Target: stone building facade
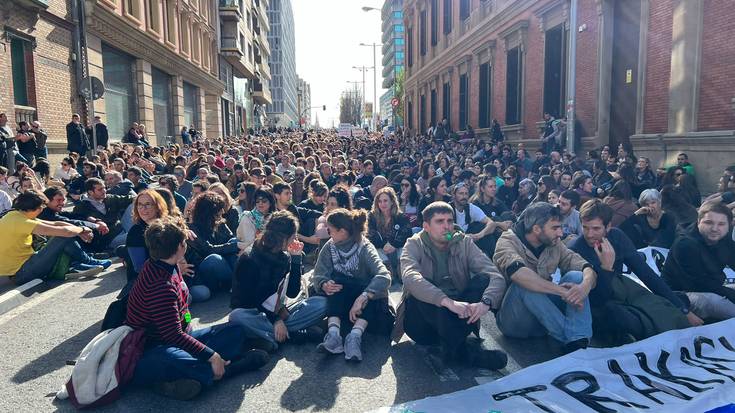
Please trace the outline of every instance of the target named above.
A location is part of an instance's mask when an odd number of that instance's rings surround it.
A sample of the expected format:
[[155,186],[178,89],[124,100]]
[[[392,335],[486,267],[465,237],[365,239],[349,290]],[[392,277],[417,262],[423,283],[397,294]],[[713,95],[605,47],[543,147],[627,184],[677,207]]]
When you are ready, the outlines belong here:
[[579,0],[578,18],[575,24],[569,22],[570,0],[404,0],[404,19],[406,34],[406,71],[404,107],[407,125],[414,130],[424,130],[444,118],[448,119],[453,130],[463,130],[470,124],[482,136],[486,136],[492,119],[498,119],[510,141],[536,147],[544,112],[560,117],[566,112],[569,35],[577,36],[576,82],[577,152],[630,141],[638,154],[650,157],[654,166],[674,164],[678,152],[686,152],[695,166],[700,184],[705,191],[712,190],[723,168],[732,163],[735,152],[735,78],[729,75],[735,59],[735,44],[729,39],[735,30],[731,22],[735,12],[728,0]]
[[[121,139],[133,122],[145,123],[149,141],[160,143],[177,136],[182,125],[192,126],[210,136],[221,136],[220,98],[225,87],[218,78],[219,70],[217,35],[217,0],[89,0],[84,3],[86,14],[89,73],[102,81],[105,87],[104,96],[94,102],[94,111],[108,126],[111,139]],[[5,87],[0,92],[0,111],[14,114],[16,119],[38,119],[50,134],[50,153],[65,151],[65,127],[73,113],[81,113],[85,119],[91,114],[80,94],[81,79],[87,66],[77,64],[84,59],[75,48],[76,14],[81,3],[68,0],[9,0],[9,7],[3,7],[0,16],[3,26],[0,53],[0,81]]]

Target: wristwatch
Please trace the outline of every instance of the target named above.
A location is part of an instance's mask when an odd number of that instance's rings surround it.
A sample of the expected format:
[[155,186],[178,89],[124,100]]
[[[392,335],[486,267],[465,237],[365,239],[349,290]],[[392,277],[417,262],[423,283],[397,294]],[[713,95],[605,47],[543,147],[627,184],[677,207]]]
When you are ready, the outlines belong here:
[[483,297],[481,300],[482,303],[492,308],[492,300],[488,297]]
[[369,300],[369,296],[367,292],[362,292],[361,295],[362,296],[367,300]]

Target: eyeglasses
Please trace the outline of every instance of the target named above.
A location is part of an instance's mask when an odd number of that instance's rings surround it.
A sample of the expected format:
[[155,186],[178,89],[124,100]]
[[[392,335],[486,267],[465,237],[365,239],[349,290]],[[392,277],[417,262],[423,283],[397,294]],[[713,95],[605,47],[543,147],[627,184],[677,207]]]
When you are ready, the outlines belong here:
[[70,164],[66,163],[61,163],[61,166],[67,166]]
[[400,187],[401,186],[402,187],[406,187],[406,188],[410,187],[410,183],[401,183]]
[[506,180],[510,180],[514,179],[514,177],[508,176],[504,176],[503,179]]
[[157,205],[153,203],[138,203],[137,207],[141,209],[150,209],[155,207]]
[[261,203],[270,203],[270,201],[268,199],[264,198],[256,198],[255,202],[256,204]]
[[675,173],[675,176],[678,177],[682,176],[684,174],[680,172],[679,173]]

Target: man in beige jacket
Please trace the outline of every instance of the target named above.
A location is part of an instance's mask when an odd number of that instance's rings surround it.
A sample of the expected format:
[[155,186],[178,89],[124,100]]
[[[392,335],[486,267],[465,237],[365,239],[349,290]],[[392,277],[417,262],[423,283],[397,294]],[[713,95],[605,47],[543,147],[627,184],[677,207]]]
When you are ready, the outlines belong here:
[[[545,202],[530,204],[513,227],[502,234],[497,244],[493,260],[510,285],[497,315],[497,325],[504,335],[517,338],[550,335],[565,345],[564,351],[568,353],[587,346],[592,335],[592,320],[588,295],[596,281],[596,274],[591,265],[576,253],[568,249],[560,240],[562,233],[562,217],[559,209]],[[558,268],[562,274],[559,284],[552,282],[552,275]]]
[[497,350],[486,350],[467,341],[467,337],[473,330],[479,336],[479,319],[491,309],[496,310],[500,305],[505,288],[505,281],[492,262],[475,244],[472,239],[454,228],[454,212],[451,206],[444,202],[433,202],[422,211],[423,230],[408,240],[401,256],[402,279],[404,286],[403,300],[399,308],[393,337],[397,342],[404,332],[419,345],[439,345],[443,362],[456,362],[494,370],[502,368],[507,364],[507,354]]

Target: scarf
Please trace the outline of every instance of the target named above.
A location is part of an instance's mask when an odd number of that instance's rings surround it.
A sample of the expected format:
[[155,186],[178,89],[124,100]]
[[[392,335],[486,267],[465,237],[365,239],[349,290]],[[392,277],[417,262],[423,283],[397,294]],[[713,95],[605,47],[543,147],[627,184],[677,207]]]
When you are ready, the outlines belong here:
[[263,229],[264,222],[266,217],[256,209],[254,209],[250,211],[250,212],[257,230],[260,231]]
[[354,274],[358,267],[360,254],[363,246],[363,242],[353,242],[352,246],[344,252],[342,247],[347,246],[350,241],[342,243],[339,246],[333,242],[330,245],[330,253],[333,265],[333,270],[354,278]]

